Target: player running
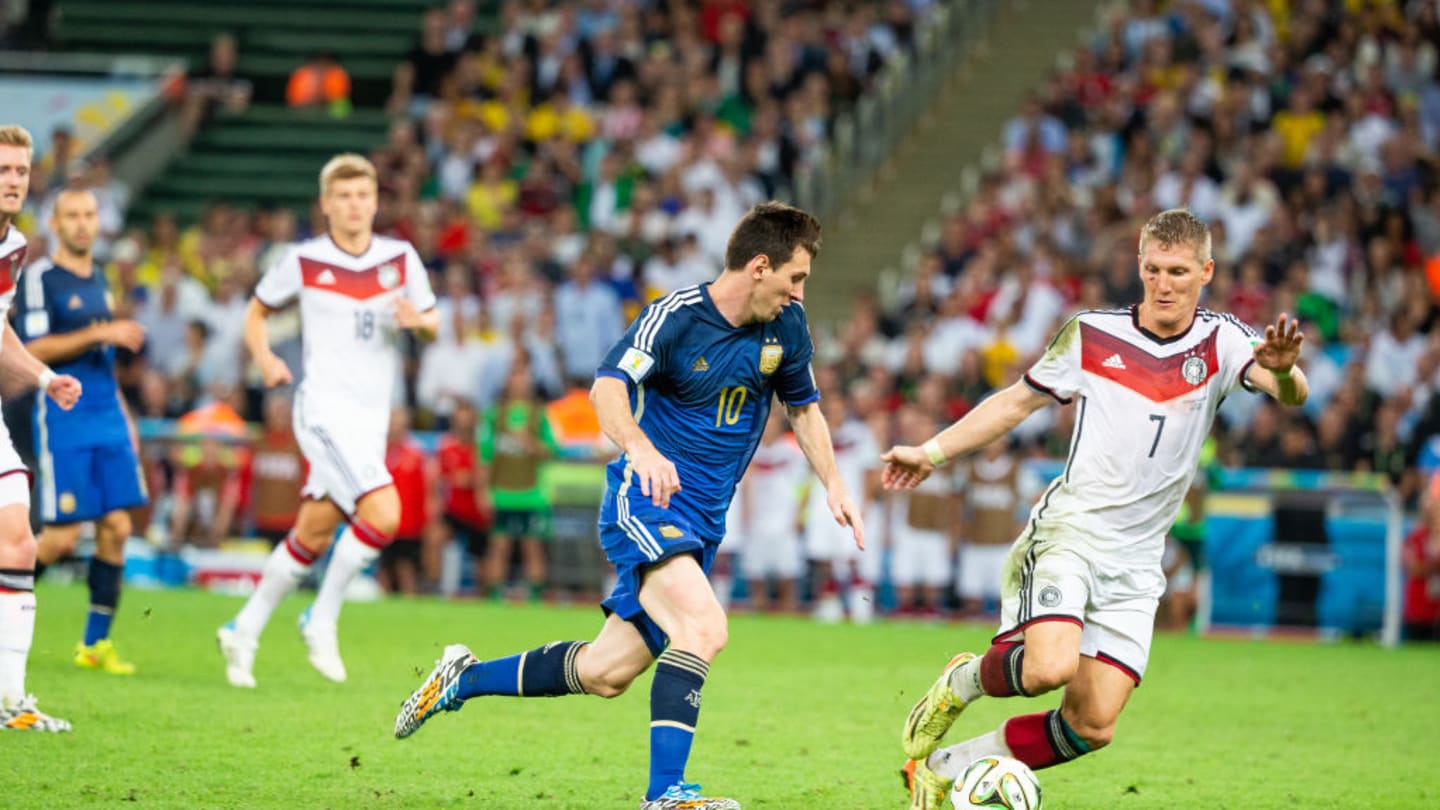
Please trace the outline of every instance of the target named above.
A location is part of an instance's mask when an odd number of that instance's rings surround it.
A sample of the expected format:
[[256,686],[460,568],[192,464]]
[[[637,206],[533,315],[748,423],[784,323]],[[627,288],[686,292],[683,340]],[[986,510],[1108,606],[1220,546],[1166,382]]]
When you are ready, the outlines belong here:
[[810,369],[813,350],[801,301],[810,266],[819,249],[819,225],[810,214],[775,202],[757,205],[738,224],[727,243],[725,271],[712,283],[680,289],[648,305],[602,362],[591,392],[603,430],[625,452],[607,468],[608,486],[600,511],[601,542],[619,581],[602,606],[608,617],[594,642],[562,641],[506,658],[480,661],[463,645],[450,645],[425,682],[405,701],[395,724],[396,737],[407,737],[436,712],[458,710],[468,698],[490,695],[534,697],[577,694],[617,697],[652,663],[649,785],[639,806],[644,810],[723,810],[740,807],[733,799],[704,797],[684,776],[709,667],[726,643],[728,621],[706,576],[725,531],[724,518],[736,487],[760,439],[774,393],[785,403],[798,442],[828,492],[829,511],[838,524],[852,527],[855,543],[863,548],[863,521],[838,471]]
[[229,683],[238,687],[254,687],[253,662],[260,634],[276,606],[305,576],[316,559],[325,552],[339,523],[346,522],[314,602],[301,616],[300,627],[313,666],[328,679],[343,683],[347,674],[338,650],[337,625],[345,585],[375,560],[394,537],[400,518],[400,500],[384,461],[393,386],[400,360],[395,338],[401,328],[432,336],[438,325],[437,303],[421,260],[410,243],[373,234],[377,203],[376,168],[361,155],[342,154],[329,161],[320,174],[321,201],[330,232],[295,246],[261,279],[246,315],[245,340],[268,388],[293,382],[289,367],[269,347],[266,316],[299,300],[306,365],[294,401],[295,434],[310,467],[295,528],[269,557],[256,590],[233,620],[217,631]]
[[[1003,579],[1001,629],[984,655],[958,654],[907,717],[902,736],[912,808],[941,808],[955,779],[970,761],[985,755],[1013,756],[1036,770],[1066,762],[1109,744],[1120,712],[1146,669],[1158,598],[1166,585],[1161,566],[1165,536],[1181,507],[1220,401],[1237,387],[1265,392],[1287,406],[1303,404],[1309,387],[1297,363],[1303,339],[1297,324],[1282,313],[1261,339],[1234,317],[1197,308],[1201,290],[1212,278],[1211,236],[1207,225],[1187,210],[1159,212],[1141,229],[1138,268],[1144,291],[1143,302],[1127,309],[1087,311],[1069,319],[1026,375],[920,446],[897,446],[885,454],[884,484],[891,489],[912,489],[946,461],[969,454],[1000,437],[1052,399],[1078,408],[1067,465],[1034,507],[1026,529],[1011,547]],[[1035,696],[1065,687],[1059,709],[1010,718],[995,731],[938,751],[941,740],[964,708],[981,697]]]
[[90,190],[64,190],[56,198],[49,226],[58,240],[53,256],[31,266],[17,292],[15,328],[34,357],[80,380],[87,395],[71,410],[61,410],[37,396],[34,411],[35,450],[39,466],[42,531],[39,543],[37,573],[73,552],[84,523],[94,522],[95,548],[88,567],[89,610],[74,658],[75,665],[119,675],[133,674],[134,665],[121,659],[109,635],[120,597],[126,544],[132,529],[130,509],[147,504],[147,497],[129,417],[115,377],[115,346],[138,352],[145,340],[144,327],[132,320],[113,320],[106,278],[91,254],[99,229],[99,205]]
[[[30,491],[28,472],[15,451],[5,426],[0,422],[0,729],[60,732],[72,730],[69,722],[40,712],[35,697],[26,693],[25,679],[27,659],[33,638],[36,610],[34,575],[37,545],[30,526]],[[74,376],[58,374],[31,355],[8,325],[8,314],[25,259],[26,241],[14,225],[28,194],[34,143],[28,131],[18,125],[0,125],[0,332],[0,372],[16,380],[34,380],[42,396],[48,395],[61,409],[72,409],[80,397],[83,386]]]

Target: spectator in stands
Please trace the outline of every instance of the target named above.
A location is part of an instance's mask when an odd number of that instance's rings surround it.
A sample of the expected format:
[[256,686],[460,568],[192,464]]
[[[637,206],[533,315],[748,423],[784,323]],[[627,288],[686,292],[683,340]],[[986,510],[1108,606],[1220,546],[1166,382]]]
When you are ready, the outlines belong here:
[[1408,641],[1440,642],[1440,473],[1433,473],[1430,478],[1421,508],[1421,519],[1405,539],[1402,558],[1406,579],[1404,611],[1404,638]]
[[292,72],[287,83],[285,98],[291,108],[310,108],[324,106],[333,116],[340,117],[348,115],[352,80],[330,51],[322,50],[316,52]]
[[393,114],[421,115],[430,102],[440,96],[442,83],[456,63],[455,49],[449,48],[446,12],[441,9],[431,9],[422,14],[420,35],[416,44],[394,71],[392,78],[392,92],[386,108]]
[[437,476],[433,461],[410,434],[411,413],[404,407],[391,410],[385,458],[385,465],[393,479],[400,502],[400,518],[393,541],[382,550],[379,561],[378,580],[387,592],[413,595],[420,592],[419,580],[425,546],[434,544],[427,541],[427,535],[434,535],[439,511],[435,485]]
[[444,525],[448,532],[448,540],[458,543],[468,554],[473,563],[475,580],[478,584],[485,581],[489,535],[494,516],[488,481],[488,469],[481,464],[477,451],[477,412],[470,400],[458,399],[453,405],[448,430],[439,438],[436,453],[438,464],[438,479]]
[[619,339],[626,326],[621,301],[611,286],[596,278],[594,254],[584,254],[570,267],[569,278],[555,290],[554,299],[557,344],[561,355],[566,379],[573,384],[583,384],[589,381],[602,360],[607,347]]
[[523,561],[523,571],[531,601],[538,601],[543,591],[546,563],[543,543],[550,539],[550,506],[541,479],[543,467],[559,450],[527,362],[518,359],[510,369],[500,403],[485,411],[478,432],[479,458],[488,470],[494,514],[494,522],[482,584],[492,598],[499,598],[509,578],[512,551],[518,543]]
[[256,534],[274,546],[282,540],[294,525],[301,501],[301,492],[307,472],[307,464],[295,438],[291,422],[292,403],[289,396],[273,392],[265,400],[263,408],[263,429],[252,450],[249,479],[245,501],[251,510],[251,521]]
[[243,488],[241,478],[242,454],[216,437],[203,436],[177,449],[175,478],[172,485],[173,501],[171,516],[170,537],[174,545],[191,544],[207,548],[215,548],[230,535],[234,527]]
[[247,108],[252,97],[253,87],[251,80],[238,72],[238,48],[235,35],[222,31],[211,42],[207,65],[189,78],[180,120],[181,144],[188,144],[201,123],[209,117],[221,111],[231,114],[241,113]]

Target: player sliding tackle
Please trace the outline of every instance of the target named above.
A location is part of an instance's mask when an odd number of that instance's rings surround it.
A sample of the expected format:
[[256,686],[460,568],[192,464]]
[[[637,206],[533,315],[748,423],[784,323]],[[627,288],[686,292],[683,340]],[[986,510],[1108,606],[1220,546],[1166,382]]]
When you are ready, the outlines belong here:
[[[1009,755],[1036,769],[1067,762],[1110,743],[1119,714],[1146,669],[1157,603],[1165,584],[1161,566],[1165,534],[1177,516],[1219,404],[1236,387],[1265,392],[1287,406],[1304,403],[1309,388],[1297,362],[1303,341],[1296,322],[1281,314],[1261,339],[1234,317],[1197,308],[1201,290],[1212,278],[1211,236],[1206,224],[1184,209],[1158,213],[1140,231],[1139,268],[1145,299],[1129,309],[1084,312],[1067,321],[1029,373],[920,446],[897,446],[884,455],[883,484],[890,489],[912,489],[942,463],[971,453],[1002,436],[1051,400],[1078,408],[1067,465],[1034,507],[1024,532],[1011,547],[1002,583],[1002,627],[983,656],[963,653],[954,657],[907,718],[902,736],[912,808],[941,809],[955,779],[970,761],[985,755]],[[998,730],[938,751],[942,738],[966,706],[982,697],[1034,696],[1064,687],[1059,709],[1010,718]]]
[[436,712],[458,710],[468,698],[491,695],[534,697],[578,694],[617,697],[652,663],[649,784],[640,805],[643,810],[726,810],[740,807],[733,799],[704,797],[684,776],[709,668],[727,641],[727,619],[706,577],[725,532],[724,521],[731,497],[760,440],[774,394],[784,403],[800,447],[827,491],[829,510],[838,524],[851,527],[857,546],[863,548],[863,521],[840,476],[810,369],[813,350],[801,301],[812,261],[819,251],[819,226],[811,214],[769,202],[755,207],[737,225],[726,248],[726,269],[713,283],[681,289],[648,305],[600,366],[591,393],[604,432],[625,452],[607,468],[608,487],[600,511],[601,543],[617,574],[617,584],[602,606],[608,616],[594,642],[559,641],[514,656],[479,662],[464,645],[450,645],[430,676],[405,702],[395,724],[396,737],[407,737]]
[[260,634],[276,606],[301,580],[328,547],[338,525],[348,524],[336,545],[314,604],[302,614],[300,628],[313,666],[329,680],[344,682],[347,674],[338,650],[337,625],[345,586],[376,559],[393,538],[400,519],[400,501],[384,462],[393,384],[400,360],[394,334],[401,328],[432,335],[438,324],[435,298],[419,256],[408,242],[375,235],[372,230],[378,204],[376,170],[366,158],[348,153],[330,160],[320,174],[321,202],[330,232],[292,247],[260,281],[246,315],[245,340],[268,388],[293,382],[289,367],[269,348],[266,315],[299,300],[305,369],[294,403],[296,438],[310,467],[296,526],[266,561],[259,586],[236,617],[217,631],[229,683],[239,687],[254,688],[253,661]]

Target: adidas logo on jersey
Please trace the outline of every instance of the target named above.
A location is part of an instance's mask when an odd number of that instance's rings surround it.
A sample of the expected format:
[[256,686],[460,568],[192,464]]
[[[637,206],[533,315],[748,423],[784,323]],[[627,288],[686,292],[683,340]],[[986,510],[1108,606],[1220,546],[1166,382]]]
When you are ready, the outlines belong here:
[[693,363],[692,368],[691,367],[692,372],[705,372],[711,368],[705,358],[702,356]]
[[335,285],[337,281],[336,277],[332,271],[328,269],[324,269],[316,278],[316,283],[319,285]]
[[1117,353],[1112,355],[1104,361],[1102,365],[1107,368],[1126,369],[1126,365],[1120,355]]

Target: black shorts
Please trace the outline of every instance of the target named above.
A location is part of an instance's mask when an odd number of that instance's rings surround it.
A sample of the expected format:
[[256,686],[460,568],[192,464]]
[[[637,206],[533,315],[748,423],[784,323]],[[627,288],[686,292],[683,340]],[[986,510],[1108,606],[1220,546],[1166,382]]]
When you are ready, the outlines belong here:
[[493,531],[497,534],[505,535],[512,541],[528,538],[547,542],[551,535],[550,515],[548,510],[506,510],[496,509]]
[[473,526],[447,513],[443,518],[449,527],[455,540],[461,542],[470,554],[477,557],[484,557],[488,549],[489,530]]
[[404,560],[409,561],[418,571],[421,555],[421,543],[418,538],[396,538],[381,551],[380,562],[380,568],[394,574],[400,561]]

